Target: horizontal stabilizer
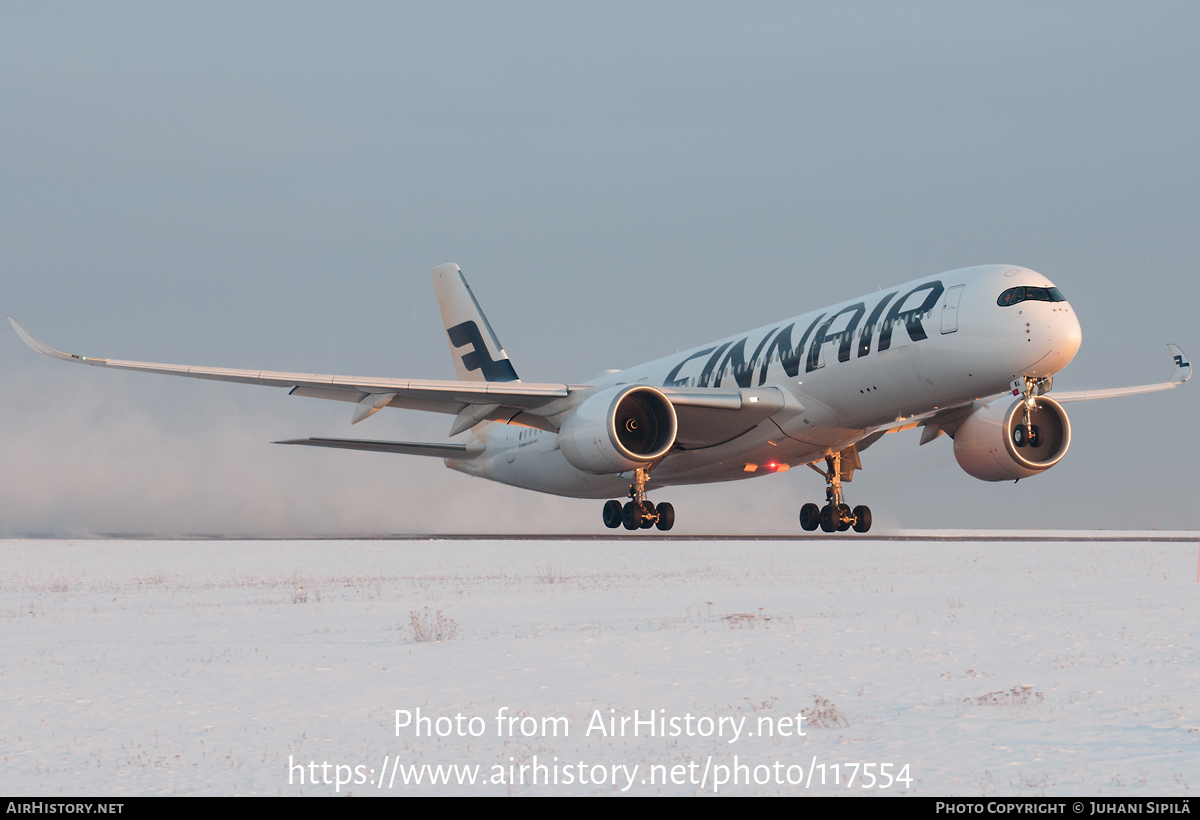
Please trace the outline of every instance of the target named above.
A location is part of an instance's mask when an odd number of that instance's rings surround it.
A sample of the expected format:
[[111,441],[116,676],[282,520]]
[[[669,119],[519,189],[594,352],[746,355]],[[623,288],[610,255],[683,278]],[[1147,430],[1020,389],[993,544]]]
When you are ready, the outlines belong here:
[[342,449],[383,452],[407,455],[417,455],[451,459],[464,459],[480,455],[485,448],[479,443],[464,444],[442,443],[403,442],[317,438],[307,438],[272,442],[276,444],[297,445]]

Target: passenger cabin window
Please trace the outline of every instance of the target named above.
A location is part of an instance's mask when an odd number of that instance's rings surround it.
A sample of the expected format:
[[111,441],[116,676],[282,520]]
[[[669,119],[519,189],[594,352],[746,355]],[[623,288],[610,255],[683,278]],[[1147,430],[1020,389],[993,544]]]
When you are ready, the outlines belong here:
[[1003,291],[997,299],[997,304],[1002,307],[1008,307],[1024,301],[1035,301],[1058,302],[1066,301],[1065,298],[1057,288],[1047,288],[1024,286],[1019,286]]

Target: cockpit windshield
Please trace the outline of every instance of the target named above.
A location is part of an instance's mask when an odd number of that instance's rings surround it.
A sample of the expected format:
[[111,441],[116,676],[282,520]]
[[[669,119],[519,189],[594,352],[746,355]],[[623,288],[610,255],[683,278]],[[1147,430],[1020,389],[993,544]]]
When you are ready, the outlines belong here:
[[1027,300],[1036,301],[1056,302],[1067,301],[1058,289],[1054,287],[1048,288],[1025,286],[1018,286],[1003,291],[997,299],[997,304],[1002,307],[1008,307]]

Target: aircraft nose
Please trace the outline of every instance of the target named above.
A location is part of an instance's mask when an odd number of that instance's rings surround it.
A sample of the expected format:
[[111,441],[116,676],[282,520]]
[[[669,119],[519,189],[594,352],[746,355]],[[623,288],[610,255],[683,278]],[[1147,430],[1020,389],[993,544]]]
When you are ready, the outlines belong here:
[[1081,345],[1082,338],[1081,327],[1074,310],[1070,307],[1069,303],[1061,302],[1056,305],[1052,315],[1051,330],[1052,356],[1057,360],[1053,368],[1055,372],[1065,367],[1076,355]]

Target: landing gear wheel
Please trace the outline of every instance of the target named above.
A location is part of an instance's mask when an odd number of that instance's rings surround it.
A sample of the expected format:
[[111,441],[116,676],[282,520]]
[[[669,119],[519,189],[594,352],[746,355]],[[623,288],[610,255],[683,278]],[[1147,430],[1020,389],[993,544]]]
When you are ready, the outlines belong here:
[[623,514],[621,502],[614,500],[610,500],[603,506],[603,520],[606,527],[610,528],[616,528],[621,526],[623,521]]
[[820,509],[820,529],[828,534],[836,531],[838,527],[835,508],[832,505],[828,504]]
[[845,503],[837,505],[839,523],[837,527],[838,532],[842,532],[850,529],[852,521],[852,515],[851,508]]
[[622,512],[622,522],[625,529],[630,530],[638,529],[642,523],[642,509],[640,505],[632,502],[627,502],[624,506]]
[[1029,447],[1035,448],[1039,447],[1041,443],[1041,432],[1038,425],[1031,425],[1028,440]]
[[1028,445],[1028,438],[1026,429],[1023,424],[1019,424],[1013,429],[1012,436],[1012,440],[1014,445],[1020,449]]
[[821,513],[820,508],[815,504],[811,503],[807,503],[802,506],[799,516],[800,523],[803,530],[811,532],[817,529],[821,524]]
[[672,528],[675,520],[675,515],[673,507],[670,503],[664,502],[657,505],[656,509],[658,517],[656,527],[662,531],[667,531]]
[[872,523],[872,518],[870,508],[864,505],[858,505],[853,510],[853,514],[855,521],[852,528],[859,533],[865,533],[869,531]]
[[655,525],[657,518],[657,513],[653,504],[648,500],[642,502],[642,520],[640,526],[641,529],[647,529],[651,528]]
[[[870,529],[872,520],[869,508],[863,505],[851,509],[845,502],[842,492],[842,481],[848,481],[855,469],[861,469],[856,448],[852,446],[844,451],[827,454],[825,458],[826,470],[821,470],[814,462],[807,465],[826,480],[826,505],[818,510],[816,504],[804,504],[801,510],[800,519],[802,529],[812,532],[818,525],[825,533],[844,532],[853,527],[857,532],[864,533]],[[1012,434],[1019,446],[1025,446],[1024,428],[1017,428]],[[845,458],[853,459],[847,465]]]

